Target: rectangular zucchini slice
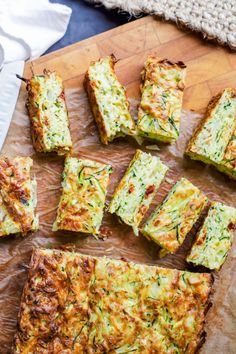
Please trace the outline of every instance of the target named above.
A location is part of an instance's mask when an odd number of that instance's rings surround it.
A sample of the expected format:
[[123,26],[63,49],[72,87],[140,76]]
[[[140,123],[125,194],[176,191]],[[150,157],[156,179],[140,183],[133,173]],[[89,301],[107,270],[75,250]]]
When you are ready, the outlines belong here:
[[128,135],[135,135],[135,124],[129,112],[129,104],[126,95],[125,89],[119,82],[114,70],[114,66],[117,61],[114,55],[112,55],[91,63],[85,76],[84,83],[85,89],[87,92],[92,112],[98,127],[102,143],[107,144],[117,137]]
[[28,279],[24,288],[18,319],[17,331],[15,335],[12,353],[16,354],[29,353],[55,353],[55,348],[58,353],[118,353],[122,354],[127,353],[147,354],[154,353],[195,353],[204,338],[204,323],[209,302],[209,298],[212,287],[212,275],[205,273],[194,273],[145,265],[99,257],[92,257],[74,252],[65,252],[57,250],[41,249],[35,249],[31,260]]
[[197,235],[189,255],[187,258],[187,262],[190,262],[195,265],[201,265],[208,268],[212,270],[219,270],[225,261],[228,253],[232,245],[233,233],[236,227],[236,209],[225,205],[221,203],[217,202],[213,202],[210,208],[207,216],[202,226]]
[[57,216],[53,226],[53,231],[64,230],[87,233],[91,233],[95,235],[99,233],[99,229],[102,221],[106,195],[109,181],[109,176],[112,171],[112,167],[109,165],[99,163],[91,160],[75,158],[76,157],[66,157],[63,175],[62,192],[57,212]]
[[142,232],[145,237],[152,240],[167,251],[173,253],[177,251],[184,241],[186,236],[193,226],[199,217],[201,212],[206,205],[208,200],[206,196],[195,186],[183,177],[181,180],[176,183],[162,203],[154,212],[144,225]]
[[224,156],[222,160],[219,164],[216,165],[216,168],[222,172],[230,176],[231,178],[236,179],[236,128],[229,142],[225,151]]
[[69,128],[69,123],[62,79],[55,72],[51,72],[47,70],[44,70],[43,75],[34,75],[31,79],[26,80],[27,84],[28,98],[26,104],[31,124],[31,134],[34,147],[37,152],[56,152],[61,155],[67,153],[71,150],[72,144]]
[[0,161],[0,237],[12,234],[19,233],[25,236],[28,232],[37,230],[39,225],[38,217],[35,213],[35,210],[37,202],[37,183],[35,179],[31,179],[30,170],[33,164],[33,160],[28,157],[17,157],[10,159],[1,156]]
[[148,137],[148,138],[170,143],[178,139],[179,135],[181,110],[182,106],[183,92],[185,85],[186,67],[184,63],[182,62],[173,63],[166,59],[162,60],[154,56],[149,56],[146,61],[144,68],[141,74],[142,83],[141,88],[141,92],[142,96],[138,114],[138,124],[137,126],[138,134]]
[[193,159],[202,161],[207,164],[212,164],[221,171],[226,173],[236,179],[236,138],[235,134],[236,126],[236,97],[235,90],[227,87],[225,90],[214,97],[212,99],[209,103],[205,117],[195,131],[187,147],[186,154]]
[[116,213],[125,224],[131,225],[136,235],[138,232],[138,227],[150,205],[168,169],[168,167],[163,164],[159,158],[150,154],[137,150],[124,175],[115,191],[108,209],[110,213]]

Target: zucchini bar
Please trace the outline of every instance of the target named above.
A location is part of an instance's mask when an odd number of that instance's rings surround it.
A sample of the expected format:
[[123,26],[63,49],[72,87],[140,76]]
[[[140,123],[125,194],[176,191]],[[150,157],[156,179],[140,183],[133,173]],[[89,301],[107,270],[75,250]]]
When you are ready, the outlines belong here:
[[90,160],[84,159],[80,159],[73,157],[67,157],[65,161],[65,165],[63,174],[62,193],[57,212],[57,216],[53,226],[53,231],[64,230],[87,233],[98,234],[101,224],[103,216],[103,212],[109,179],[112,169],[110,165],[103,164]]
[[138,227],[150,205],[168,169],[168,167],[163,164],[159,158],[150,154],[142,152],[141,150],[137,150],[124,175],[115,191],[108,209],[110,213],[116,213],[124,223],[132,226],[135,234],[138,234]]
[[55,72],[51,72],[45,69],[43,75],[34,75],[31,79],[26,80],[27,84],[28,97],[26,105],[31,123],[31,134],[34,147],[37,152],[56,152],[61,155],[69,152],[72,147],[72,143],[69,128],[69,123],[62,80]]
[[184,241],[187,235],[199,217],[201,212],[206,205],[208,200],[206,196],[195,186],[186,179],[183,178],[176,183],[162,203],[154,212],[144,225],[142,232],[145,237],[152,240],[167,251],[173,253],[177,251]]
[[230,207],[218,202],[213,202],[206,218],[203,224],[197,235],[187,260],[195,265],[201,265],[208,268],[212,270],[219,270],[225,261],[228,253],[232,245],[233,233],[236,228],[236,209]]
[[181,111],[182,106],[183,92],[185,85],[186,67],[184,63],[182,62],[173,63],[166,59],[162,60],[154,56],[149,56],[146,61],[144,68],[141,74],[141,95],[142,93],[141,101],[138,113],[138,120],[137,129],[139,134],[148,137],[148,138],[170,143],[178,139],[179,135]]
[[85,76],[84,83],[85,89],[87,92],[92,112],[98,127],[102,143],[107,144],[117,137],[135,134],[135,124],[129,112],[129,105],[124,87],[119,82],[114,70],[114,66],[117,61],[114,55],[112,55],[91,63]]
[[[228,144],[226,149],[224,153],[224,156],[220,164],[217,164],[216,167],[218,170],[226,174],[231,177],[231,178],[236,179],[236,129],[235,129]],[[235,120],[236,122],[236,118],[235,116]]]
[[193,135],[187,147],[186,154],[193,159],[202,161],[207,164],[212,164],[221,171],[224,172],[233,178],[236,178],[236,97],[235,90],[228,88],[216,96],[212,98],[208,106],[205,118],[202,121]]
[[35,179],[31,179],[30,174],[30,170],[33,164],[32,158],[26,157],[16,157],[12,159],[1,157],[0,160],[0,237],[18,233],[24,235],[31,231],[37,231],[39,222],[37,214],[35,216],[35,211],[37,200],[37,194],[36,192],[37,184]]
[[14,337],[13,354],[46,353],[137,353],[141,354],[160,353],[182,353],[191,354],[196,353],[204,338],[204,322],[209,303],[209,298],[212,286],[212,275],[205,273],[194,273],[132,263],[105,258],[91,257],[77,253],[38,249],[33,252],[28,277],[23,293],[18,320],[17,332]]

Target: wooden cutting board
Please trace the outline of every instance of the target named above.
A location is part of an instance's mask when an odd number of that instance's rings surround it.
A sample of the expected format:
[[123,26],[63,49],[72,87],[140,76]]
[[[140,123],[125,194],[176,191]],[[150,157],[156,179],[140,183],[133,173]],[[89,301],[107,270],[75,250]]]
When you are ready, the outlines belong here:
[[[96,60],[100,57],[108,55],[112,53],[121,60],[116,66],[116,70],[121,81],[127,87],[128,95],[137,96],[138,92],[137,88],[139,84],[140,72],[147,54],[154,53],[163,58],[167,58],[171,60],[183,60],[187,66],[187,88],[185,92],[183,107],[187,109],[202,110],[207,104],[211,96],[227,86],[235,86],[236,66],[236,53],[231,52],[229,49],[220,47],[215,44],[203,40],[199,35],[180,30],[175,25],[163,22],[158,20],[154,17],[149,16],[124,25],[109,31],[74,44],[52,53],[39,58],[33,61],[33,66],[35,73],[41,73],[44,68],[55,70],[61,75],[67,88],[78,87],[82,85],[83,76],[91,60]],[[30,61],[25,66],[25,77],[31,76],[30,65]]]
[[[200,188],[206,178],[211,188],[207,189],[209,198],[220,200],[232,195],[231,204],[235,204],[234,191],[236,186],[214,169],[208,169],[202,164],[183,160],[183,145],[190,136],[185,134],[187,130],[189,135],[191,129],[186,129],[191,123],[188,117],[202,116],[188,110],[203,111],[211,97],[226,86],[235,87],[236,67],[236,55],[227,49],[205,41],[200,36],[177,29],[175,25],[161,22],[152,17],[146,17],[47,55],[26,64],[24,76],[31,77],[31,64],[35,73],[40,74],[44,68],[57,71],[62,77],[66,87],[78,100],[80,96],[86,98],[82,85],[84,74],[91,60],[113,53],[120,59],[116,66],[116,71],[120,80],[127,88],[128,98],[137,98],[136,105],[139,98],[140,73],[147,55],[152,53],[164,58],[176,61],[181,60],[187,64],[187,87],[184,94],[184,107],[188,114],[183,117],[184,127],[174,149],[162,147],[158,153],[171,168],[171,178],[191,176],[190,180]],[[38,182],[39,200],[38,205],[41,222],[40,231],[24,239],[5,240],[1,243],[3,267],[0,267],[2,276],[11,281],[7,287],[4,280],[0,289],[4,294],[0,316],[4,320],[7,336],[0,331],[0,338],[6,342],[3,352],[6,353],[14,331],[12,320],[16,319],[20,296],[25,277],[19,266],[29,253],[32,245],[45,247],[57,244],[59,237],[51,233],[51,224],[55,217],[55,206],[58,201],[62,167],[62,159],[50,157],[43,158],[34,155],[34,163]],[[207,326],[208,338],[203,350],[204,354],[236,353],[235,346],[234,311],[236,282],[235,269],[235,243],[232,254],[220,273],[220,279],[213,307],[208,316],[209,325]],[[105,254],[117,257],[133,254],[131,260],[144,262],[149,261],[156,262],[155,253],[155,246],[142,237],[135,238],[129,228],[119,224],[119,234],[113,236],[103,243],[92,238],[84,237],[78,240],[75,236],[61,235],[60,243],[75,242],[84,253],[101,255]],[[11,147],[11,151],[17,151],[21,144],[25,144],[25,153],[32,156],[33,150],[29,135],[28,121],[24,107],[26,93],[24,84],[22,86],[18,108],[8,135],[5,145]],[[77,151],[86,152],[87,146],[82,144],[91,138],[91,149],[95,147],[96,158],[105,148],[96,140],[97,132],[91,129],[95,134],[88,137],[77,134],[82,125],[81,121],[92,118],[87,103],[79,110],[75,107],[69,112],[73,136]],[[107,147],[105,156],[110,158],[117,149],[130,151],[130,156],[134,149],[126,139],[117,140]],[[173,255],[173,260],[157,260],[159,265],[180,267],[183,254]],[[121,176],[129,160],[123,158],[114,162],[115,172]],[[170,188],[167,181],[166,187],[158,195],[159,203]],[[115,185],[118,175],[112,177]],[[73,100],[68,96],[68,103]]]

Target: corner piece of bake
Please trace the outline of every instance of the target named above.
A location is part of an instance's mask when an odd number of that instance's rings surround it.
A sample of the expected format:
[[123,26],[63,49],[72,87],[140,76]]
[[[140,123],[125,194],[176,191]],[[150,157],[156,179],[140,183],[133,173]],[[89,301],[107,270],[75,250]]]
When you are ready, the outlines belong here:
[[218,202],[212,202],[212,203],[207,216],[197,235],[187,260],[194,265],[200,265],[208,268],[212,270],[219,270],[225,261],[232,244],[233,237],[233,233],[236,228],[236,208],[230,207]]
[[99,233],[99,229],[102,221],[106,195],[109,181],[109,177],[112,171],[112,166],[104,164],[91,160],[73,157],[66,157],[65,164],[63,173],[62,192],[57,212],[57,216],[53,226],[53,231],[64,230],[87,233],[91,233],[95,235]]
[[129,112],[129,103],[126,96],[126,91],[119,81],[115,73],[114,68],[115,64],[117,61],[114,55],[111,55],[91,63],[88,70],[85,75],[84,84],[85,89],[87,92],[92,112],[98,127],[102,143],[107,144],[117,137],[128,135],[135,135],[135,124]]
[[136,235],[138,232],[138,227],[149,207],[168,169],[168,167],[161,162],[160,158],[144,152],[140,150],[136,150],[136,152],[113,195],[111,202],[108,209],[110,213],[115,213],[125,224],[132,226]]
[[236,180],[236,90],[229,88],[227,88],[210,100],[205,116],[191,138],[187,148],[186,153],[191,159],[203,161],[204,163],[213,165],[218,169]]
[[30,119],[32,140],[34,147],[37,152],[56,152],[61,155],[69,152],[72,147],[72,143],[69,128],[69,123],[67,109],[65,100],[64,89],[61,77],[54,72],[53,73],[45,69],[42,75],[34,75],[31,79],[26,80],[27,84],[28,97],[26,105]]
[[33,254],[30,265],[28,279],[24,288],[18,319],[18,325],[13,344],[13,354],[28,353],[127,353],[135,352],[140,354],[161,353],[178,353],[195,354],[200,347],[204,338],[204,325],[206,313],[209,306],[209,299],[212,287],[212,275],[205,273],[195,273],[138,264],[106,258],[92,257],[75,253],[52,250],[36,249]]
[[185,178],[183,178],[175,184],[167,196],[158,208],[157,208],[146,222],[142,230],[143,235],[147,238],[152,240],[167,251],[173,253],[177,251],[184,241],[187,235],[199,217],[201,212],[206,205],[208,200],[206,196],[195,186]]
[[4,157],[0,157],[0,237],[18,233],[24,235],[31,231],[34,231],[38,229],[38,217],[35,213],[35,211],[37,200],[37,191],[36,193],[37,184],[35,179],[31,179],[30,172],[33,162],[31,158],[27,157],[16,157],[12,159]]
[[182,62],[173,63],[165,58],[164,60],[154,56],[149,56],[146,61],[144,68],[141,74],[141,78],[142,82],[141,87],[141,93],[142,95],[138,113],[138,121],[137,128],[138,134],[148,137],[148,138],[171,143],[178,139],[180,127],[180,121],[182,104],[184,87],[185,87],[186,65]]

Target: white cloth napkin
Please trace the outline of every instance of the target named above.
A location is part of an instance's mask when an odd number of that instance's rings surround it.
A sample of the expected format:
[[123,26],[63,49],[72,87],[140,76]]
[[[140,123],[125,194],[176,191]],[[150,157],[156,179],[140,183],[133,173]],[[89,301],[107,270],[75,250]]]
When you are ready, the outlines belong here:
[[60,4],[51,3],[47,0],[0,0],[0,84],[0,149],[2,147],[11,119],[18,96],[20,86],[16,81],[15,73],[22,76],[24,68],[24,60],[35,58],[42,54],[53,44],[63,37],[66,31],[71,15],[71,8]]

